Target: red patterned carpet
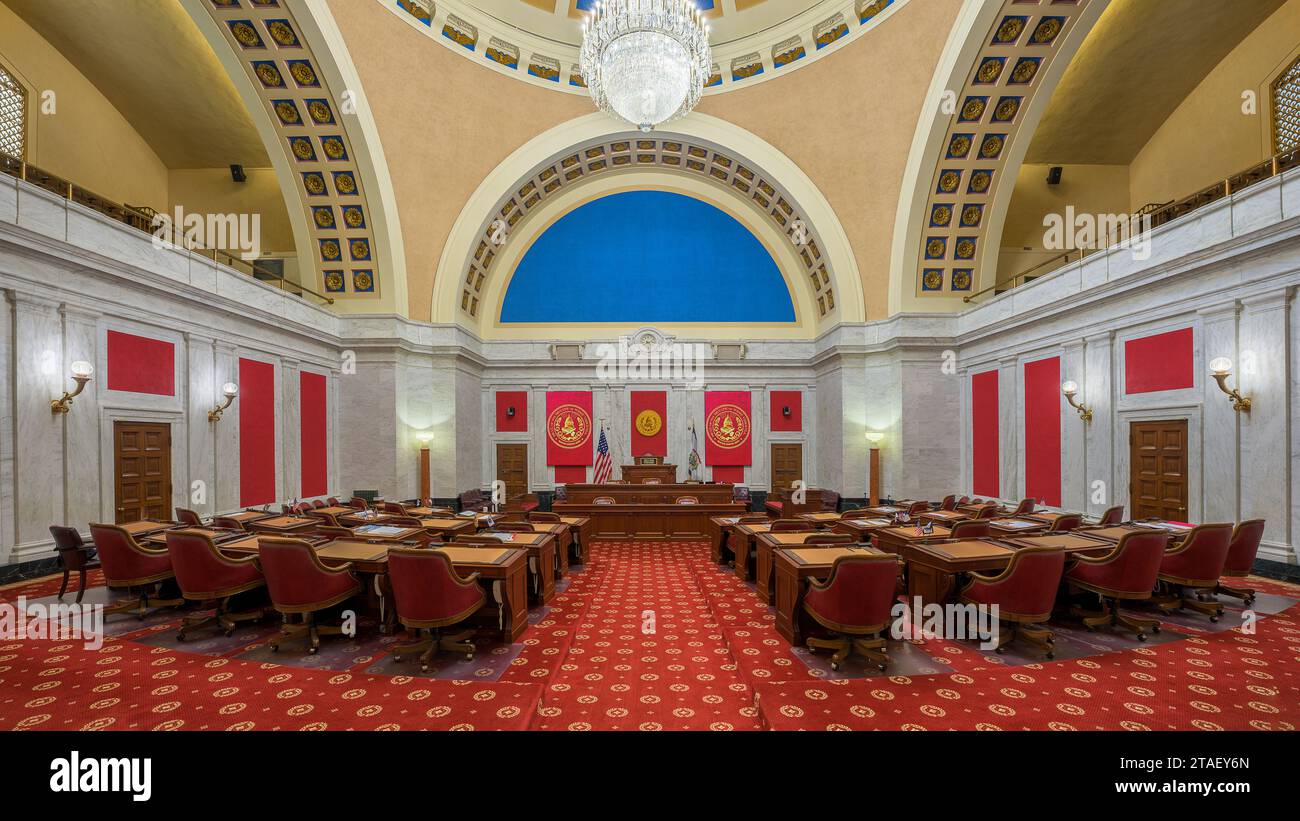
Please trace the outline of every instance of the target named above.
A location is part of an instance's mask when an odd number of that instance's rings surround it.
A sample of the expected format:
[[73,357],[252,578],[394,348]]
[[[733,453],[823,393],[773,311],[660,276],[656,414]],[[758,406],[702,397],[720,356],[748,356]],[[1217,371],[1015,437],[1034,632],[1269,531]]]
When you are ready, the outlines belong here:
[[[243,627],[233,638],[177,644],[174,612],[140,622],[119,616],[109,620],[106,644],[94,651],[74,642],[0,641],[0,729],[503,729],[578,730],[935,729],[1295,729],[1300,713],[1300,586],[1251,578],[1262,597],[1253,635],[1228,616],[1217,627],[1198,617],[1173,616],[1151,644],[1059,632],[1060,658],[1052,662],[986,653],[970,643],[933,640],[890,643],[891,676],[853,665],[833,674],[822,657],[791,648],[775,632],[773,613],[728,570],[711,564],[706,544],[657,542],[594,544],[588,565],[571,575],[549,606],[534,609],[520,645],[485,645],[472,663],[452,663],[422,676],[416,666],[393,664],[386,648],[399,639],[364,631],[352,640],[328,639],[315,658],[288,646],[270,656],[263,643],[275,626]],[[57,577],[0,588],[0,600],[37,599],[57,592]]]

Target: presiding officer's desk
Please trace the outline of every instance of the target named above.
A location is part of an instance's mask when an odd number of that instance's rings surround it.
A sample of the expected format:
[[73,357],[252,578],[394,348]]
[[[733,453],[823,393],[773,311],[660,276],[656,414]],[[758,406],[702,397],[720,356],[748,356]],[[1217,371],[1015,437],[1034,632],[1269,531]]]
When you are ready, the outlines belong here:
[[[553,503],[552,511],[563,516],[590,517],[593,539],[707,538],[711,528],[710,517],[740,515],[748,511],[745,503],[732,501],[732,484],[603,484],[566,484],[566,501]],[[696,499],[696,503],[680,504],[676,501],[684,496]],[[602,497],[613,499],[613,504],[596,504],[595,500]]]

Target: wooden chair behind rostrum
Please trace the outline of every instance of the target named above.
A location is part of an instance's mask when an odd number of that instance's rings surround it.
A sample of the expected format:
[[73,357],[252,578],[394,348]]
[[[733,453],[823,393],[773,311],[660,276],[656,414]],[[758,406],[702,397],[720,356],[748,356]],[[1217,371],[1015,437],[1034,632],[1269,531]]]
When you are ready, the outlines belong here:
[[[332,568],[323,564],[310,544],[303,540],[272,537],[260,537],[258,563],[264,575],[273,606],[285,616],[285,623],[280,634],[267,643],[274,652],[285,640],[306,634],[308,638],[310,655],[318,652],[321,635],[341,635],[341,626],[317,624],[316,614],[338,605],[361,593],[362,585],[350,571],[350,564]],[[289,621],[295,614],[301,617],[302,623],[294,624]]]
[[833,635],[829,638],[809,637],[805,643],[810,650],[830,649],[835,651],[831,659],[831,668],[836,671],[848,656],[855,652],[873,661],[882,672],[889,663],[883,632],[889,628],[898,572],[898,560],[894,555],[865,553],[837,558],[826,581],[811,580],[803,602],[804,611]]
[[485,590],[478,584],[478,572],[462,578],[456,571],[448,555],[437,549],[389,548],[388,567],[398,621],[418,636],[422,629],[430,632],[427,638],[392,648],[395,658],[400,661],[409,654],[418,653],[422,671],[427,671],[434,656],[439,649],[464,653],[467,660],[474,656],[473,628],[451,635],[442,635],[442,629],[465,621],[486,604]]

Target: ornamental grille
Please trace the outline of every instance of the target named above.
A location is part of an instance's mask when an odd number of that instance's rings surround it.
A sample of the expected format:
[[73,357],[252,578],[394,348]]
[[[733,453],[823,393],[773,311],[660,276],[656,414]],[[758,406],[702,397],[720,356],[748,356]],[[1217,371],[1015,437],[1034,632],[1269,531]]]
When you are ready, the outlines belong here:
[[19,159],[25,159],[26,131],[26,92],[24,87],[2,67],[0,67],[0,151]]
[[1274,126],[1274,152],[1278,154],[1288,152],[1300,146],[1300,58],[1280,75],[1272,85],[1272,95]]

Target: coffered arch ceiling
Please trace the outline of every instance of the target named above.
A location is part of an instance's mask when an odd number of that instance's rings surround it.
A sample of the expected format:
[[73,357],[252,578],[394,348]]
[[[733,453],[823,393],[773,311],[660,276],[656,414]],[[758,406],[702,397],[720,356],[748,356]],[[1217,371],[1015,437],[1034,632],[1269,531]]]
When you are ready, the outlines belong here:
[[998,244],[1017,173],[1040,120],[1066,68],[1110,0],[969,0],[960,14],[931,85],[914,140],[896,218],[891,259],[890,312],[961,309],[963,297],[991,284],[997,268]]
[[[455,53],[519,80],[564,93],[586,95],[586,89],[577,67],[584,17],[597,0],[375,0]],[[709,22],[714,71],[706,82],[705,95],[751,86],[787,74],[841,48],[883,21],[911,0],[695,0]]]
[[[602,183],[602,192],[642,187],[675,190],[711,201],[748,224],[778,260],[796,298],[805,298],[797,335],[809,336],[837,321],[862,321],[864,312],[861,282],[842,227],[816,187],[781,153],[731,124],[695,113],[675,124],[673,129],[647,135],[610,129],[618,124],[596,113],[553,129],[516,151],[480,187],[463,210],[443,251],[431,312],[437,321],[457,321],[483,336],[496,336],[495,319],[511,266],[520,256],[519,240],[538,234],[558,212],[551,201],[565,197],[569,207],[583,199],[575,190],[616,175],[618,183]],[[638,172],[661,175],[649,184],[631,179]]]
[[304,283],[309,283],[308,271],[316,271],[310,285],[334,298],[336,310],[406,313],[405,254],[388,170],[361,84],[325,1],[311,0],[290,4],[284,0],[180,0],[217,56],[243,100],[268,152],[286,198]]

